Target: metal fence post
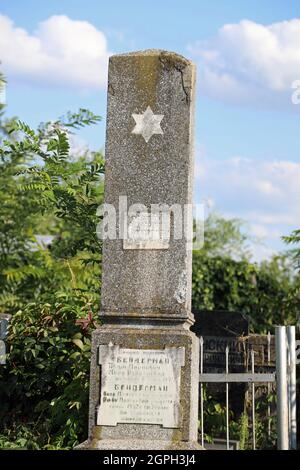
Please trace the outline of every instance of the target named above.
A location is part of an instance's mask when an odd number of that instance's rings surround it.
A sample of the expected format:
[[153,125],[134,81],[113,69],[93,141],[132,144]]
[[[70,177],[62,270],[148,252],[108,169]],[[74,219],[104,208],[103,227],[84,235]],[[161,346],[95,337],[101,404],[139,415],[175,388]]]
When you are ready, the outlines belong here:
[[[253,450],[256,450],[256,436],[255,409],[255,383],[253,380],[252,387],[252,434]],[[252,348],[251,353],[251,369],[253,375],[255,371],[255,360],[254,351]]]
[[[267,362],[268,366],[270,366],[271,356],[271,335],[270,331],[268,331],[267,340]],[[268,402],[267,414],[268,420],[268,436],[270,439],[271,435],[271,408],[269,400]],[[267,388],[268,398],[270,397],[271,389],[271,385],[268,381]]]
[[288,404],[287,381],[287,351],[286,330],[286,326],[276,326],[275,329],[276,359],[277,392],[277,446],[279,450],[289,450],[289,435],[288,430],[289,426],[288,417]]
[[290,444],[290,448],[296,451],[297,447],[297,433],[296,410],[296,330],[295,326],[287,326],[287,335],[289,354],[289,391],[289,422]]
[[[230,383],[226,382],[226,446],[228,451],[230,447],[229,442],[229,384]],[[226,376],[229,372],[229,348],[230,347],[226,346],[225,355],[225,370]]]
[[[201,430],[201,444],[204,449],[204,416],[203,389],[203,382],[200,382],[200,410]],[[201,335],[200,340],[200,374],[203,374],[203,360],[204,362],[203,353],[203,338]]]

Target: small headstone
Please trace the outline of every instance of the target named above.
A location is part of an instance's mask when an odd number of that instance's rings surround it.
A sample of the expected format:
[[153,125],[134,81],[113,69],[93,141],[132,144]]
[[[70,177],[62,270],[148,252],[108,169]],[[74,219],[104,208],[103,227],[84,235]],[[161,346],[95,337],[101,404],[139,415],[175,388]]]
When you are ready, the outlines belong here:
[[3,340],[5,339],[8,332],[8,328],[9,322],[11,315],[7,314],[0,314],[0,339]]
[[0,314],[0,365],[5,365],[6,363],[6,346],[5,339],[7,335],[9,322],[11,315],[7,314]]
[[275,371],[276,365],[275,335],[270,335],[250,334],[247,342],[248,350],[253,350],[255,358],[255,370],[258,372],[270,372]]

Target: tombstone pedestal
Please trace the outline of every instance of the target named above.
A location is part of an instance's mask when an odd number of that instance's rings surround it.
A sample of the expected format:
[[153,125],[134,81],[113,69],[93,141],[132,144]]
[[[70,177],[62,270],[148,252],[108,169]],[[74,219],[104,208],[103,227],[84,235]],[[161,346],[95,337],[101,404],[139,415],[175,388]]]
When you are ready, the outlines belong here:
[[110,57],[109,69],[107,127],[106,140],[105,207],[103,211],[103,239],[101,309],[100,317],[104,324],[93,333],[90,396],[89,439],[78,448],[84,449],[197,449],[198,397],[198,339],[189,329],[193,322],[191,311],[193,146],[193,120],[195,77],[195,67],[190,61],[174,53],[157,50],[149,50]]
[[[198,360],[199,356],[198,341],[194,333],[183,329],[160,327],[148,328],[121,326],[105,326],[96,330],[93,335],[90,400],[89,440],[82,444],[80,448],[97,449],[198,449],[197,438],[198,404]],[[127,370],[131,370],[131,378],[127,374]],[[100,401],[103,409],[99,408]]]

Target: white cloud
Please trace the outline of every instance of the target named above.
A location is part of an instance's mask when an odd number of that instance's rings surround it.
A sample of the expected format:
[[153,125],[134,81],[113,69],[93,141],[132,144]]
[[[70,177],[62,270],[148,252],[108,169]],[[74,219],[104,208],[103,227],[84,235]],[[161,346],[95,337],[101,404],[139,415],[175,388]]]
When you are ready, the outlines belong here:
[[199,71],[201,84],[203,91],[215,98],[236,103],[250,103],[276,105],[281,104],[291,105],[292,84],[295,80],[300,79],[300,19],[295,19],[267,25],[263,25],[247,20],[234,24],[226,24],[219,29],[217,36],[208,41],[199,41],[189,46],[189,51],[200,59]]
[[229,205],[234,202],[243,207],[244,211],[250,211],[260,209],[268,213],[276,207],[276,213],[282,213],[286,221],[288,210],[295,209],[293,220],[297,219],[300,223],[300,214],[298,209],[300,202],[300,164],[295,162],[287,161],[262,161],[248,158],[236,157],[224,160],[211,159],[206,157],[196,166],[202,170],[197,172],[197,178],[201,181],[201,185],[205,188],[205,196],[214,198],[218,205],[218,196],[222,199],[224,203]]
[[[251,226],[251,234],[259,239],[267,239],[265,238],[271,239],[269,238],[275,239],[279,239],[282,234],[279,229],[272,227],[271,228],[267,225],[258,224],[256,223],[252,223]],[[252,221],[256,219],[257,218],[253,217]]]
[[276,250],[266,246],[260,244],[256,244],[252,243],[250,247],[250,249],[252,253],[252,257],[253,261],[258,262],[258,263],[265,260],[270,258],[278,252]]
[[202,161],[197,160],[196,185],[196,201],[213,199],[215,207],[228,218],[238,217],[248,221],[251,234],[267,243],[269,248],[283,249],[283,245],[280,240],[280,236],[289,234],[292,230],[300,227],[300,163],[289,161],[261,161],[247,158],[237,157],[224,160],[211,159],[206,156],[201,158]]
[[18,80],[28,83],[35,83],[40,86],[45,85],[66,86],[81,89],[92,89],[105,86],[107,78],[107,67],[109,54],[105,34],[86,21],[75,21],[64,15],[52,16],[39,24],[35,32],[31,34],[24,29],[17,27],[9,17],[0,14],[0,55],[3,71],[9,80]]

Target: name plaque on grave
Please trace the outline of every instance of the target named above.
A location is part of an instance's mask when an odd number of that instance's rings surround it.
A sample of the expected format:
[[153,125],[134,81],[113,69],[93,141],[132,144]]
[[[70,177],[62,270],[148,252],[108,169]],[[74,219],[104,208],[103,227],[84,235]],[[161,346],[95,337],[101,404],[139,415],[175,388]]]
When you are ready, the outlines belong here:
[[125,250],[140,249],[168,249],[169,247],[170,232],[169,219],[169,214],[155,213],[142,212],[132,217],[129,221],[127,237],[123,240],[123,247]]
[[153,350],[129,349],[121,348],[117,345],[100,345],[99,350],[99,363],[101,367],[101,395],[97,418],[97,425],[115,426],[120,423],[149,424],[157,424],[167,428],[180,428],[180,383],[181,369],[184,365],[185,357],[185,348],[181,347],[175,348],[168,348],[161,350]]
[[224,336],[203,336],[204,343],[203,346],[203,353],[204,363],[206,367],[225,367],[225,355],[226,347],[230,348],[229,349],[229,362],[231,366],[245,366],[245,344],[242,339],[238,337]]

